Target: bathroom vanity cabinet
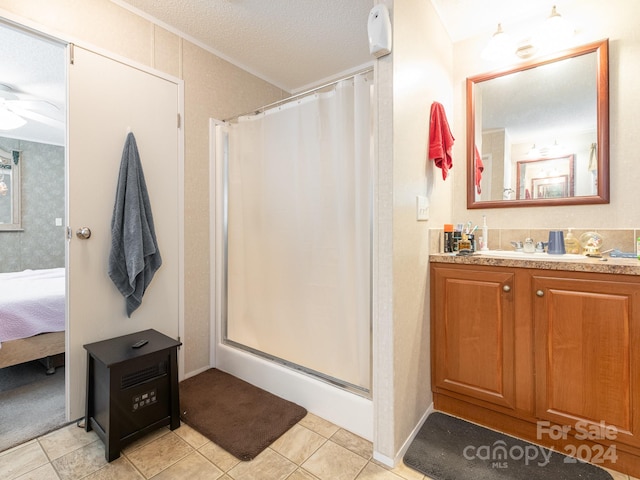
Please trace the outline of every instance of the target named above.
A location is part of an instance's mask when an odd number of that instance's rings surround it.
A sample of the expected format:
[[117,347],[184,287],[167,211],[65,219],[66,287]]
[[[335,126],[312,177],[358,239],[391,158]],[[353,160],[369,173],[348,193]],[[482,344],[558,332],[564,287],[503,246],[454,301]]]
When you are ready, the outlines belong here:
[[538,268],[515,268],[511,266],[437,263],[431,262],[432,385],[435,408],[585,460],[638,476],[640,472],[640,276]]
[[605,424],[616,428],[617,441],[640,447],[640,324],[640,283],[623,279],[597,276],[584,276],[579,278],[550,276],[540,271],[533,275],[533,289],[535,293],[533,316],[535,336],[534,351],[535,363],[536,417],[564,425],[572,425],[577,421],[592,424]]
[[[431,276],[432,294],[432,326],[434,362],[433,379],[434,390],[447,392],[458,398],[468,397],[482,405],[502,411],[514,411],[520,402],[516,400],[516,391],[521,395],[521,388],[516,389],[516,367],[522,361],[518,358],[529,348],[517,344],[520,339],[516,336],[517,320],[514,297],[519,284],[516,280],[517,273],[501,269],[440,267],[433,267]],[[525,385],[524,389],[530,389],[532,385]]]

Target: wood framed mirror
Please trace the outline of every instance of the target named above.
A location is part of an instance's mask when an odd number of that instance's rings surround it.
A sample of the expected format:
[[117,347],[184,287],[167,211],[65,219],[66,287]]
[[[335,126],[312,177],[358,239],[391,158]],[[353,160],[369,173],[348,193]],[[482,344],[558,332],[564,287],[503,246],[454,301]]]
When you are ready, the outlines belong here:
[[20,176],[21,170],[21,152],[16,150],[8,151],[0,147],[0,232],[5,231],[17,231],[22,230],[21,217],[21,180]]
[[[603,40],[523,63],[514,67],[467,78],[467,209],[609,203],[609,96],[608,73],[608,40]],[[567,158],[571,158],[571,173],[558,173],[555,186],[547,185],[539,179],[526,196],[522,171],[529,162],[537,161],[546,168],[547,184],[552,183],[553,172],[566,171]]]

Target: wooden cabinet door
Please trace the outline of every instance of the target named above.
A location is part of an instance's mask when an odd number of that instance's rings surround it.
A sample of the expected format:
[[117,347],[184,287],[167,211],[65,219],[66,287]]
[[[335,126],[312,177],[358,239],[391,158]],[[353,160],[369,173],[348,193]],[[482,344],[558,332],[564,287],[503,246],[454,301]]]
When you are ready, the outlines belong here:
[[453,392],[512,409],[514,405],[514,350],[514,273],[478,268],[467,268],[461,269],[433,266],[431,271],[432,343],[432,348],[435,353],[432,375],[433,390],[438,393]]
[[534,276],[532,283],[536,296],[534,302],[536,389],[536,416],[566,427],[571,434],[586,431],[604,434],[604,425],[615,428],[616,441],[640,446],[640,404],[638,390],[640,359],[638,319],[640,312],[640,284],[583,278],[575,279]]

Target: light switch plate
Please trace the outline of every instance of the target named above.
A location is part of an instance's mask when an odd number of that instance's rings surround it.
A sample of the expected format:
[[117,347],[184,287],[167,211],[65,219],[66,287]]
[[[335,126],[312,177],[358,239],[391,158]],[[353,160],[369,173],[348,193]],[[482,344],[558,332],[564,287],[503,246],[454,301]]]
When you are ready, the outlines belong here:
[[429,201],[428,197],[418,195],[416,198],[416,213],[418,221],[427,221],[429,218]]

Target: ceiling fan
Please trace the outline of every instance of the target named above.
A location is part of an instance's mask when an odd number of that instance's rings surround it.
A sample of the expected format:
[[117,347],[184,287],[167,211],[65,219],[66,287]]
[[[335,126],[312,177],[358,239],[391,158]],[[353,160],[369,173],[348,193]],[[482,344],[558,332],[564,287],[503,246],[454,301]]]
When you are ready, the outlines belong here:
[[5,130],[13,130],[24,126],[29,122],[37,122],[41,124],[56,128],[64,128],[65,123],[64,112],[62,108],[50,101],[36,96],[21,92],[6,84],[0,82],[0,131]]

